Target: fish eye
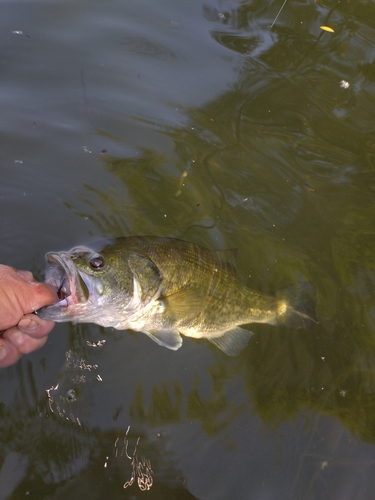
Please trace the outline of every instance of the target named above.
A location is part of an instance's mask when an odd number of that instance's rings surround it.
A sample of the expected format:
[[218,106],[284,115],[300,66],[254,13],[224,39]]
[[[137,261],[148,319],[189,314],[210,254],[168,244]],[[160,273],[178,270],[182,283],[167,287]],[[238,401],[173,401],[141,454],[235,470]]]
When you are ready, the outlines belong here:
[[89,261],[89,266],[94,270],[103,269],[105,266],[105,262],[103,257],[99,255],[99,256],[92,257]]

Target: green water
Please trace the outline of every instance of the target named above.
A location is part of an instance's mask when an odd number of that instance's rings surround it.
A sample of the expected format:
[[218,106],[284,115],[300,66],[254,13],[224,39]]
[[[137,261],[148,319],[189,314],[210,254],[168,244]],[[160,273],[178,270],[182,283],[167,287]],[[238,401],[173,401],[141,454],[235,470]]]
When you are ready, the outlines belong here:
[[[215,250],[238,248],[238,269],[248,286],[271,293],[303,277],[317,290],[319,324],[312,332],[252,324],[253,338],[238,358],[230,358],[206,342],[187,339],[176,353],[158,346],[143,334],[64,324],[56,326],[43,349],[23,358],[18,364],[0,372],[0,499],[130,499],[147,497],[152,499],[371,500],[375,485],[375,254],[375,6],[373,1],[287,1],[273,25],[283,2],[237,1],[54,1],[1,1],[0,29],[1,174],[0,193],[0,261],[32,272],[42,280],[45,253],[107,237],[148,234],[182,238]],[[321,30],[320,26],[332,27],[333,33]]]

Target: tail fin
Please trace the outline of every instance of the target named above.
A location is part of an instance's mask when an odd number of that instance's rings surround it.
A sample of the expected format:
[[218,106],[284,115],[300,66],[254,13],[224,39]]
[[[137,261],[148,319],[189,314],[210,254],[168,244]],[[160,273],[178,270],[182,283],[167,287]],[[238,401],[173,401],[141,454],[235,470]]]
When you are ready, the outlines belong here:
[[278,323],[295,329],[302,328],[312,328],[318,323],[316,313],[316,295],[315,291],[309,283],[305,282],[290,285],[278,292],[277,296],[279,299]]

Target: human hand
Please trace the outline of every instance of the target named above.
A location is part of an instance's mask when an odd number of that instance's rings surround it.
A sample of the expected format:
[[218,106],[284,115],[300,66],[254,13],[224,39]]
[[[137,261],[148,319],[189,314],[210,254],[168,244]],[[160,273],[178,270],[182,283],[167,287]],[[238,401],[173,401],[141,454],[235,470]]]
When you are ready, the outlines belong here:
[[48,334],[54,326],[54,322],[42,319],[31,313],[41,307],[55,303],[58,299],[56,292],[53,287],[44,283],[36,282],[29,271],[18,271],[10,267],[0,264],[0,368],[9,366],[19,360],[21,356],[40,348],[46,343]]

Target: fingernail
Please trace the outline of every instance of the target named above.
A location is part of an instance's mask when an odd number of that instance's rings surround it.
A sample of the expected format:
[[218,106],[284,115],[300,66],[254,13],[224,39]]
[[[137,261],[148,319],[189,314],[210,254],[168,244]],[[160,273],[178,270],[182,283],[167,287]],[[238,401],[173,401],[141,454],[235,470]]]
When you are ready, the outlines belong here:
[[29,318],[22,318],[18,324],[18,327],[24,332],[28,333],[35,332],[39,327],[38,323],[35,321]]
[[6,349],[2,346],[0,346],[0,360],[1,360],[5,357],[7,352],[6,353]]
[[35,281],[33,276],[31,272],[30,271],[20,270],[16,270],[16,273],[26,280],[29,281]]
[[13,329],[15,330],[10,334],[10,341],[15,345],[20,346],[23,344],[24,340],[24,336],[22,332],[17,329]]

